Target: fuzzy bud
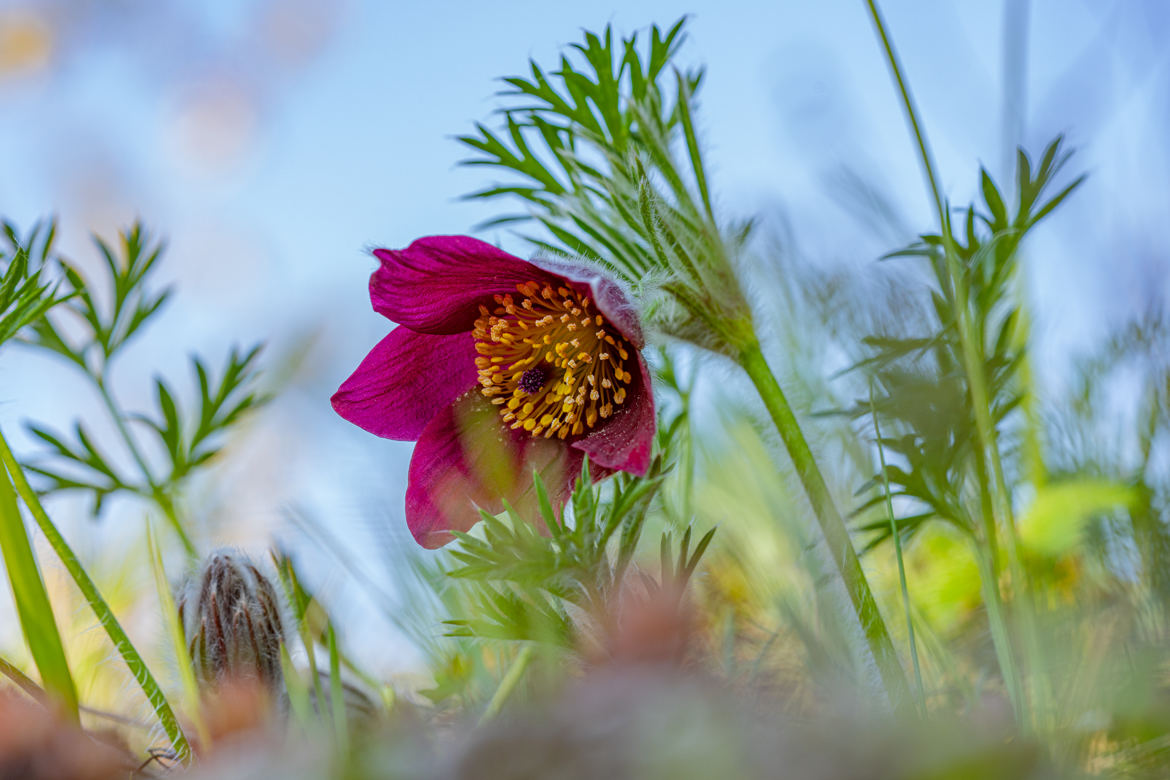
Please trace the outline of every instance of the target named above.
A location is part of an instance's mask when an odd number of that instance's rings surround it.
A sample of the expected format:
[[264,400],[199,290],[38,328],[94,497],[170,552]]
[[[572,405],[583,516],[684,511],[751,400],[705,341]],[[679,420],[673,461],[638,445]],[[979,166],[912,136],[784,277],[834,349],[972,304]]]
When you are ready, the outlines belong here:
[[202,685],[215,687],[222,682],[253,679],[275,691],[281,687],[280,647],[283,637],[281,614],[276,591],[261,571],[244,556],[222,551],[210,555],[195,576],[190,579],[179,600],[179,614],[197,678]]

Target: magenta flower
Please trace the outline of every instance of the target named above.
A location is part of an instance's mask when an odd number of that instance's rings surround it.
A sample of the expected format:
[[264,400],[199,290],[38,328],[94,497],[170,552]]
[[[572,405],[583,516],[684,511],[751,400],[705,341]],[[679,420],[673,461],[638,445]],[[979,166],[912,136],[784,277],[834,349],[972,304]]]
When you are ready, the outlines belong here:
[[399,325],[377,344],[331,399],[341,417],[376,435],[397,440],[417,440],[408,475],[405,519],[419,544],[434,549],[452,540],[451,530],[467,531],[479,518],[478,507],[494,514],[503,510],[503,500],[522,511],[536,507],[531,473],[539,471],[557,508],[564,506],[587,454],[595,477],[621,470],[640,475],[648,469],[656,416],[648,370],[640,352],[644,342],[636,311],[618,285],[592,268],[549,259],[522,260],[469,236],[438,236],[419,239],[404,250],[374,250],[381,265],[370,277],[370,295],[374,309]]

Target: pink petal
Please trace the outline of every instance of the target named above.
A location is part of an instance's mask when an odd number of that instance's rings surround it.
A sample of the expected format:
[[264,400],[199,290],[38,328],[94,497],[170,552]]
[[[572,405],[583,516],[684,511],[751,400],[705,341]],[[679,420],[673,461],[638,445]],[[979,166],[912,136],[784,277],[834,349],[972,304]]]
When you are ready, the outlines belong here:
[[607,469],[624,471],[640,476],[645,475],[650,462],[656,423],[654,401],[649,371],[640,353],[636,352],[638,367],[627,393],[627,402],[618,407],[613,417],[602,426],[571,445],[589,456],[591,464],[595,463]]
[[410,463],[406,496],[406,519],[412,535],[423,547],[437,548],[453,540],[450,530],[467,531],[480,519],[479,507],[492,514],[502,512],[504,499],[524,518],[539,521],[540,515],[532,478],[533,470],[539,471],[557,510],[566,502],[581,468],[582,455],[566,447],[564,442],[533,437],[526,432],[510,430],[499,418],[498,410],[474,390],[434,416],[422,432]]
[[403,250],[376,249],[373,253],[382,263],[370,278],[370,295],[374,309],[393,321],[417,331],[436,334],[450,334],[471,330],[479,314],[478,305],[493,305],[493,295],[515,293],[517,284],[534,281],[557,283],[560,278],[482,241],[464,236],[434,236],[419,239]]
[[577,288],[588,292],[601,313],[625,338],[639,350],[646,346],[638,312],[627,293],[618,282],[591,264],[559,258],[537,257],[531,261],[533,265],[573,283]]
[[470,333],[448,336],[422,334],[399,326],[379,342],[332,397],[332,406],[343,418],[376,435],[397,440],[413,440],[419,437],[428,421],[477,382],[474,341]]

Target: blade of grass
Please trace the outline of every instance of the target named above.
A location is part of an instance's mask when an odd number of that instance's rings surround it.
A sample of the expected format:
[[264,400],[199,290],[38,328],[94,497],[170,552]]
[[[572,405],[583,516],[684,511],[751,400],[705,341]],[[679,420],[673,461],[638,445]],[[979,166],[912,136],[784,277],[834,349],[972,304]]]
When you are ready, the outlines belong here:
[[46,699],[43,689],[14,665],[0,656],[0,674],[7,678],[30,697],[38,702],[44,703]]
[[322,716],[321,709],[325,700],[316,660],[315,641],[310,631],[306,618],[309,607],[309,601],[304,591],[299,585],[295,570],[289,558],[273,556],[288,602],[293,606],[297,631],[305,650],[309,667],[309,672],[313,685],[313,692],[318,709],[318,717]]
[[312,708],[307,684],[293,664],[286,645],[283,641],[280,645],[280,661],[287,694],[289,698],[290,708],[297,723],[304,728],[308,728],[313,721]]
[[205,751],[211,747],[210,735],[203,717],[199,691],[192,662],[177,609],[165,571],[160,551],[152,527],[149,523],[146,530],[148,551],[165,627],[174,651],[183,689],[189,705],[189,713],[194,725],[200,748]]
[[340,657],[334,628],[331,621],[327,628],[327,642],[329,655],[330,673],[330,696],[333,728],[338,751],[343,755],[347,753],[349,739],[344,696],[340,672]]
[[56,554],[70,575],[151,704],[177,755],[183,760],[189,752],[188,742],[166,697],[147,665],[132,643],[111,609],[77,557],[52,522],[28,482],[2,434],[0,432],[0,460],[12,476],[17,491]]
[[870,397],[870,411],[873,422],[876,442],[878,448],[880,471],[887,515],[894,544],[903,604],[905,609],[909,643],[916,684],[917,702],[919,713],[923,718],[927,714],[925,701],[924,688],[918,654],[916,639],[900,534],[893,511],[881,433],[873,398],[872,382],[869,389]]
[[7,467],[0,469],[0,547],[24,637],[41,677],[41,683],[52,696],[64,715],[75,722],[79,720],[77,692],[69,669],[63,644],[53,615],[51,606],[17,502],[12,482]]

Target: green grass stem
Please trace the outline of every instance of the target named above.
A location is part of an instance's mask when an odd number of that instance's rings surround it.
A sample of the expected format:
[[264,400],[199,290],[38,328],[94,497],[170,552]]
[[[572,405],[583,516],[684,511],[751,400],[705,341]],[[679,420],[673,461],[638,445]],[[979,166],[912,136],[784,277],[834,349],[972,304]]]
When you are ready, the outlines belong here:
[[480,719],[480,724],[485,723],[498,715],[503,706],[519,683],[531,661],[534,654],[533,645],[525,644],[519,651],[501,681],[498,687],[489,701]]
[[905,611],[909,645],[916,686],[917,704],[920,716],[925,717],[927,713],[925,699],[925,694],[918,653],[916,638],[900,533],[893,509],[879,422],[873,400],[873,388],[870,384],[870,407],[879,459],[881,477],[887,515],[895,550],[902,599]]
[[330,698],[332,721],[337,750],[343,755],[348,752],[349,738],[345,704],[345,700],[340,671],[340,655],[334,627],[331,621],[328,625],[326,634],[329,658],[330,676]]
[[308,685],[294,665],[285,642],[280,643],[280,659],[286,691],[289,698],[290,709],[296,722],[304,729],[308,729],[314,720]]
[[206,751],[211,747],[211,737],[202,713],[201,698],[190,653],[184,635],[184,631],[165,571],[160,550],[152,526],[147,524],[148,552],[160,605],[164,626],[176,657],[176,662],[185,696],[189,704],[189,715],[196,732],[201,750]]

